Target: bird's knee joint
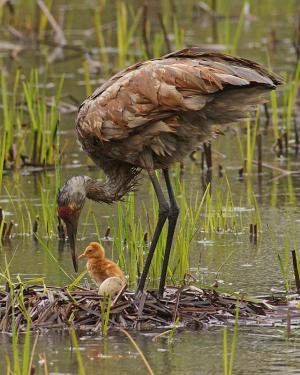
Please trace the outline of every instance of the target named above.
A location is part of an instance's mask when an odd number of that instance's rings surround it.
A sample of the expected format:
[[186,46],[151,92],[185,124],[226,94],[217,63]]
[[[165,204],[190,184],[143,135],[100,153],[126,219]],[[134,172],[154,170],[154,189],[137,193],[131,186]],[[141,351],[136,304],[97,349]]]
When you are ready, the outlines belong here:
[[168,216],[169,214],[170,209],[168,204],[166,203],[162,205],[159,208],[159,215],[162,216]]
[[174,207],[171,207],[169,211],[169,215],[167,215],[171,218],[177,218],[179,214],[180,211],[178,207],[176,206],[172,206]]

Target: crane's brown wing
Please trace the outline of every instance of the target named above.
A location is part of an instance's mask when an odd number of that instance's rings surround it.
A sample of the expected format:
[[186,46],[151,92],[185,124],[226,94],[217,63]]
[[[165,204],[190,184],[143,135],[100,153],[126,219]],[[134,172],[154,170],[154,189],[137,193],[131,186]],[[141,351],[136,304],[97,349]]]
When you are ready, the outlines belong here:
[[[168,55],[160,59],[152,60],[132,66],[115,75],[87,99],[80,108],[77,120],[77,129],[79,138],[85,148],[86,140],[95,137],[103,143],[127,140],[123,147],[123,152],[127,148],[128,153],[139,153],[146,147],[150,147],[153,152],[158,155],[171,155],[177,147],[176,140],[179,136],[182,143],[186,143],[186,147],[179,154],[179,158],[186,152],[192,141],[197,142],[201,141],[211,133],[211,125],[225,124],[244,118],[252,106],[260,103],[260,94],[276,87],[281,79],[269,72],[260,65],[245,59],[237,58],[217,53],[201,53],[198,48],[189,48]],[[112,158],[120,156],[114,155],[112,146],[111,154]],[[110,152],[109,147],[105,147],[106,152]],[[126,160],[134,162],[133,157]]]

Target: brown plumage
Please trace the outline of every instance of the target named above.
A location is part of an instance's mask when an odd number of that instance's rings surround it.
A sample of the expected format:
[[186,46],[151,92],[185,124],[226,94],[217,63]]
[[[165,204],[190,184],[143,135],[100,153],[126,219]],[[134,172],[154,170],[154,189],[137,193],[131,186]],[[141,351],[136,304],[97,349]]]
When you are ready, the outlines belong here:
[[280,82],[279,78],[268,72],[260,65],[248,60],[232,57],[218,53],[202,53],[196,47],[168,55],[160,59],[152,60],[132,66],[115,75],[83,102],[78,112],[76,128],[79,140],[85,150],[95,162],[102,166],[110,174],[111,166],[107,166],[107,161],[120,169],[120,163],[149,170],[169,167],[172,162],[179,161],[202,142],[213,135],[213,125],[222,125],[245,118],[250,110],[261,101],[259,95],[273,88]]
[[[165,220],[169,218],[169,231],[160,287],[162,293],[165,281],[165,276],[178,210],[167,169],[175,162],[181,160],[205,140],[210,139],[222,131],[222,126],[247,117],[250,111],[258,104],[262,102],[261,96],[281,83],[280,78],[255,62],[218,53],[201,52],[199,48],[187,48],[160,58],[136,64],[118,73],[111,78],[81,104],[76,121],[77,135],[83,149],[105,173],[108,179],[104,182],[85,176],[76,176],[67,181],[58,194],[58,213],[66,223],[72,250],[74,266],[76,269],[75,242],[79,214],[86,198],[99,202],[111,203],[120,199],[135,187],[139,173],[143,169],[147,171],[158,197],[160,212],[159,219],[138,290],[143,289],[155,247]],[[168,190],[169,204],[165,198],[155,173],[155,169],[162,169]]]
[[123,273],[116,263],[106,258],[105,257],[105,251],[103,247],[99,243],[95,242],[91,242],[86,248],[83,254],[81,254],[77,259],[87,258],[87,269],[90,276],[99,287],[107,278],[116,277],[120,278],[125,283],[125,278]]

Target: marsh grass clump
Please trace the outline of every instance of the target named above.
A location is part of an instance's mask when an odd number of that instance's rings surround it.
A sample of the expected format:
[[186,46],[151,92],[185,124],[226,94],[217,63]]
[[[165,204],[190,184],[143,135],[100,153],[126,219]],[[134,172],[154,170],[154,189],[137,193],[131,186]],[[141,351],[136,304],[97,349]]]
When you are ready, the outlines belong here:
[[32,70],[28,79],[21,79],[20,71],[17,69],[14,81],[12,91],[9,91],[7,79],[3,71],[1,74],[1,88],[2,116],[3,126],[0,132],[2,141],[2,145],[0,157],[0,163],[1,177],[4,169],[19,169],[25,166],[42,167],[53,167],[60,156],[58,145],[59,107],[64,78],[62,77],[58,83],[55,94],[51,97],[46,96],[46,86],[47,76],[43,78],[42,82],[37,70]]
[[[50,238],[57,235],[57,224],[56,205],[53,201],[53,196],[55,196],[57,182],[55,181],[58,177],[56,172],[55,175],[45,176],[47,175],[40,174],[34,188],[36,192],[38,199],[33,200],[27,197],[24,192],[24,188],[19,180],[11,190],[4,186],[4,192],[7,197],[7,202],[2,210],[2,217],[0,214],[0,238],[13,238],[16,233],[19,236],[26,236],[32,233],[36,239],[38,235]],[[9,220],[5,215],[8,210],[13,216],[13,220]]]
[[[189,270],[189,259],[190,249],[196,239],[202,236],[207,236],[248,233],[249,223],[256,223],[258,233],[262,232],[262,226],[259,208],[255,197],[251,194],[249,206],[245,211],[238,208],[242,205],[242,199],[238,204],[234,202],[230,185],[226,175],[219,185],[212,190],[209,184],[202,196],[198,193],[194,194],[187,190],[185,183],[176,178],[175,193],[179,199],[180,213],[177,229],[167,273],[169,280],[175,284],[182,281]],[[110,219],[109,224],[111,234],[113,251],[117,251],[119,266],[129,278],[129,285],[135,285],[137,279],[140,275],[154,230],[158,212],[158,206],[152,187],[150,193],[150,204],[137,207],[135,195],[131,192],[125,202],[117,202],[117,221]],[[150,269],[150,281],[155,286],[160,276],[164,254],[167,228],[163,230],[156,249]],[[93,216],[94,222],[99,241],[101,236],[96,218]],[[146,220],[142,220],[137,212],[142,212]],[[175,172],[175,177],[179,171],[179,167]]]

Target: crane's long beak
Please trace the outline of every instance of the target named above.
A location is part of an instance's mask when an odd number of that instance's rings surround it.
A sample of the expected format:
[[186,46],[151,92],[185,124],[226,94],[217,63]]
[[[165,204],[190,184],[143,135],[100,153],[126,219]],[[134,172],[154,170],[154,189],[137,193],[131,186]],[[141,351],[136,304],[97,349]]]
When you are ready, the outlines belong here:
[[73,218],[75,219],[71,221],[73,222],[66,222],[67,233],[69,240],[71,250],[71,254],[73,263],[74,269],[77,273],[78,269],[78,264],[76,254],[76,238],[77,234],[78,218]]

